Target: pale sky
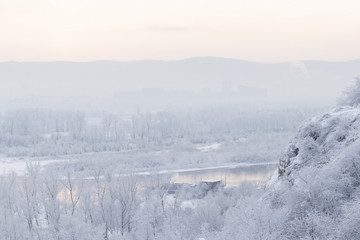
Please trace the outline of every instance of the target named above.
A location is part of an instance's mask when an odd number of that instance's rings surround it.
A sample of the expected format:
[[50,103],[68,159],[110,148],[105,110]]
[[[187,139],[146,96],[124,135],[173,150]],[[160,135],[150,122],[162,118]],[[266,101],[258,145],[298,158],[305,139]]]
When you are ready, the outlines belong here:
[[123,61],[151,59],[164,60],[174,60],[200,56],[213,56],[243,59],[253,61],[271,62],[305,60],[322,60],[339,61],[360,58],[360,1],[355,0],[214,0],[47,0],[0,0],[0,61],[54,61],[59,60],[72,61],[115,60]]

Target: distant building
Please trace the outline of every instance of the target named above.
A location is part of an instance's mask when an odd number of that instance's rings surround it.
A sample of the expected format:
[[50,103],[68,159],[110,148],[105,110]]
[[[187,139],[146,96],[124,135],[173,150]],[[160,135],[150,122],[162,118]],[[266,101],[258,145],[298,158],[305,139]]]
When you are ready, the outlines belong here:
[[223,181],[221,180],[204,180],[200,182],[200,186],[204,188],[204,189],[208,191],[210,190],[217,191],[218,189],[219,188],[224,186]]

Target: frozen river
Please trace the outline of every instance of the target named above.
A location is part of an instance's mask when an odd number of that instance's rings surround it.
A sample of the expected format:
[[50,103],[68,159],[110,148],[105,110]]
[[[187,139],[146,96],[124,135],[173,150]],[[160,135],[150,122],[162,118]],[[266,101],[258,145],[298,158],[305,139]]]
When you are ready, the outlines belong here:
[[[219,166],[212,167],[164,170],[158,171],[157,174],[167,175],[172,182],[195,184],[205,180],[221,180],[228,186],[236,186],[244,182],[250,182],[256,184],[261,184],[267,181],[271,176],[271,174],[277,169],[277,163],[239,163],[239,164]],[[52,160],[32,161],[22,160],[6,159],[2,158],[0,162],[0,174],[6,174],[11,172],[15,172],[19,175],[23,175],[27,162],[39,163],[41,167],[56,162],[61,162],[61,160]],[[143,176],[154,174],[153,170],[143,172],[133,172],[134,175]]]
[[276,163],[266,163],[262,164],[247,164],[235,166],[217,168],[209,169],[203,169],[177,172],[172,174],[171,181],[174,182],[194,184],[198,183],[205,180],[221,180],[228,186],[236,186],[244,182],[250,182],[256,184],[261,184],[267,181],[271,176],[277,167]]

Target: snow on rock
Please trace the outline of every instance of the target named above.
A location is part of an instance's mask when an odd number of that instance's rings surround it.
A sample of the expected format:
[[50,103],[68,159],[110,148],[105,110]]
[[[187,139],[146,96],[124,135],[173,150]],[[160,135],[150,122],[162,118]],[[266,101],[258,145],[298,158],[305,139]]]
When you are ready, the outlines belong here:
[[360,226],[360,215],[353,212],[360,213],[360,108],[344,106],[305,122],[289,145],[280,161],[278,169],[266,186],[266,192],[262,199],[262,204],[267,204],[270,209],[287,213],[276,219],[276,224],[282,227],[273,233],[274,239],[360,239],[360,229],[355,226]]
[[336,160],[341,154],[348,151],[349,147],[356,145],[360,134],[360,109],[349,107],[342,107],[318,117],[316,117],[307,122],[303,125],[295,138],[290,143],[286,152],[280,161],[279,168],[279,176],[291,176],[292,171],[297,171],[297,169],[305,167],[320,167],[332,160]]

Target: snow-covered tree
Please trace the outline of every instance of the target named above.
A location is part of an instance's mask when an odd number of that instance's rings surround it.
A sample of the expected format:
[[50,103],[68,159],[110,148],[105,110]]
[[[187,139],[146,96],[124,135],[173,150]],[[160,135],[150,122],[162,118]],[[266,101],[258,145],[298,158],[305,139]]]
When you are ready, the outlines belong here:
[[341,105],[355,106],[355,107],[360,105],[360,77],[358,77],[354,80],[356,81],[354,85],[355,86],[353,86],[344,92],[343,96],[340,98],[339,103]]

